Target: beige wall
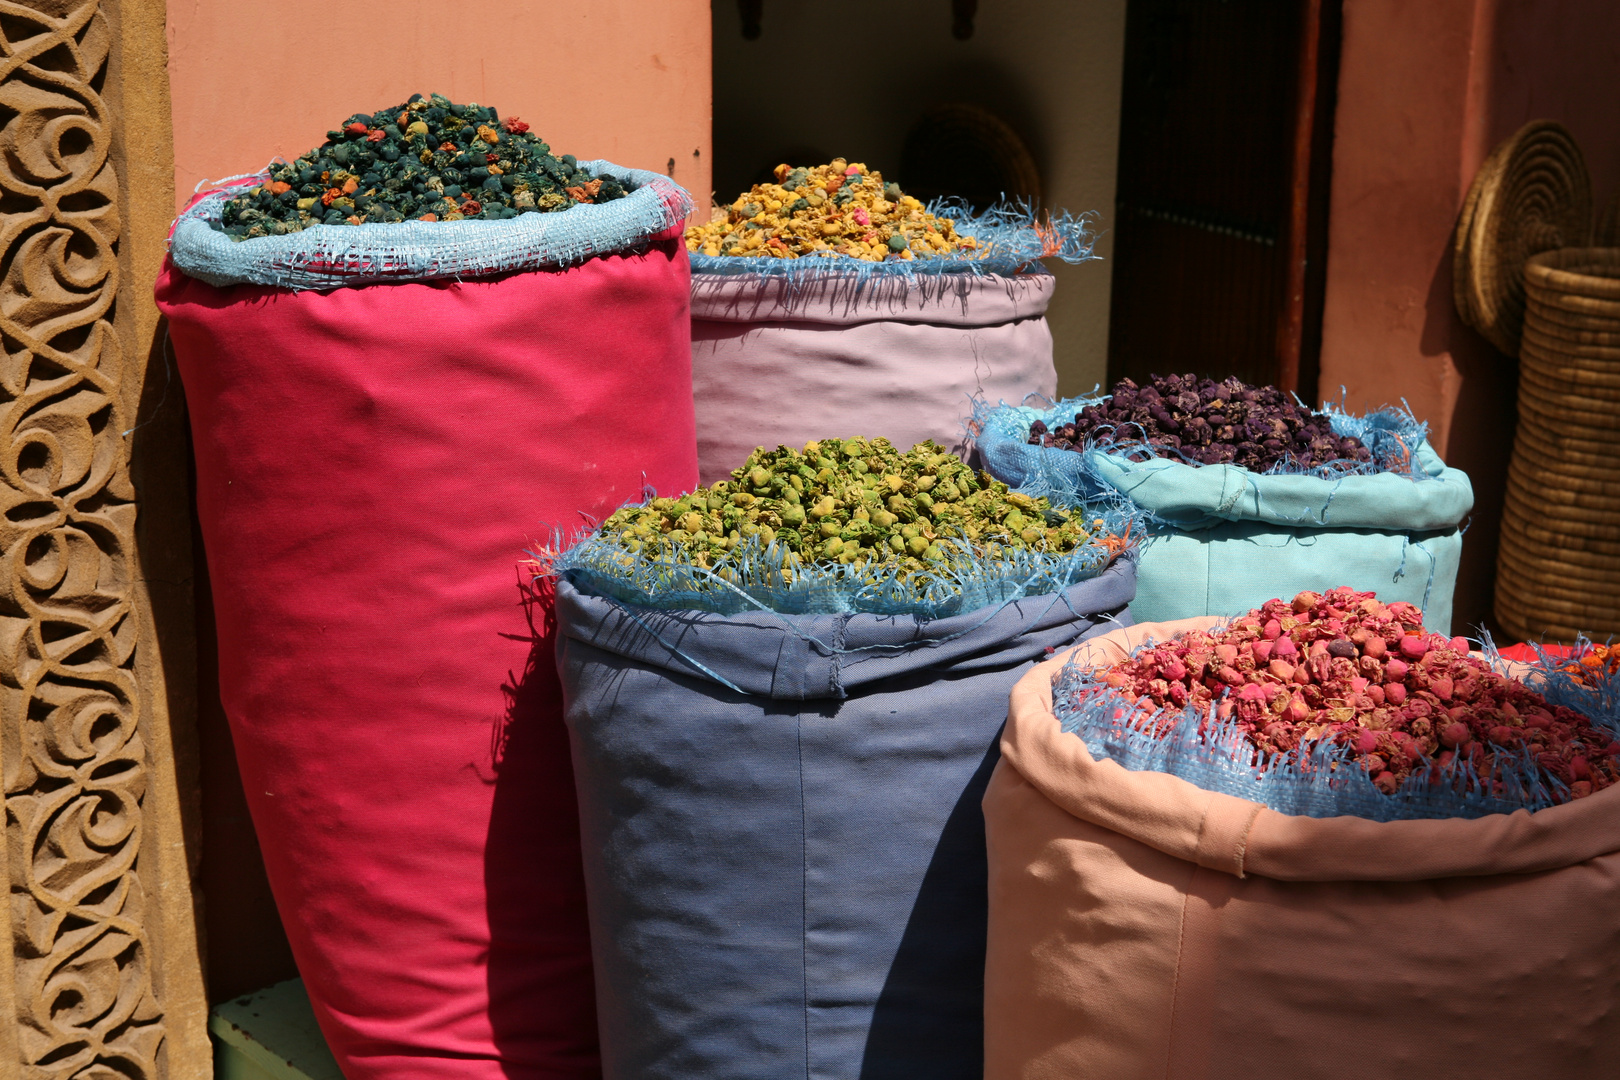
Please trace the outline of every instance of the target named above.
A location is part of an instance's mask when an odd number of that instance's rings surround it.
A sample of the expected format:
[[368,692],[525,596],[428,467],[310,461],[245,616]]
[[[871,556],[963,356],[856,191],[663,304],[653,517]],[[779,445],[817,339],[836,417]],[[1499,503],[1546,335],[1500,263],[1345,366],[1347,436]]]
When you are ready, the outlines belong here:
[[324,132],[351,113],[399,103],[413,93],[442,92],[458,103],[475,101],[524,118],[556,151],[664,172],[674,160],[674,179],[701,196],[710,186],[709,10],[704,0],[598,0],[578,5],[530,0],[468,5],[412,0],[277,0],[186,0],[169,4],[168,24],[177,196],[186,200],[199,181],[260,169],[276,154],[291,159],[324,140]]
[[[716,164],[722,199],[730,199],[771,156],[814,147],[894,173],[906,131],[927,107],[944,101],[965,101],[989,107],[1010,122],[1029,143],[1043,174],[1048,205],[1069,210],[1098,212],[1102,236],[1097,250],[1106,259],[1111,250],[1125,15],[1125,0],[1007,0],[980,4],[975,36],[964,42],[951,37],[951,5],[945,0],[822,0],[814,5],[766,0],[761,38],[744,41],[735,2],[718,0],[714,4],[714,122],[722,146],[740,149]],[[1051,314],[1061,391],[1071,394],[1105,380],[1111,262],[1053,267],[1060,278]]]

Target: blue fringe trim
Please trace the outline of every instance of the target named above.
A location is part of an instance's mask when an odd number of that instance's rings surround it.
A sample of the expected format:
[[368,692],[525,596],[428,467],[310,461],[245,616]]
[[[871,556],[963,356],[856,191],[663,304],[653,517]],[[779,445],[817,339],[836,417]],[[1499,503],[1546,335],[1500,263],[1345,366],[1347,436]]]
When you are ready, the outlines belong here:
[[559,213],[527,213],[501,221],[398,222],[345,226],[316,225],[294,233],[236,241],[211,227],[222,215],[225,203],[242,189],[268,180],[268,172],[230,178],[178,216],[168,247],[175,266],[189,276],[218,287],[247,283],[301,290],[432,280],[461,280],[514,272],[570,267],[596,257],[644,248],[653,237],[686,220],[693,207],[690,195],[664,175],[598,161],[579,162],[594,175],[611,175],[635,187],[626,197],[601,204],[580,205]]
[[[1550,657],[1539,643],[1528,643],[1538,658],[1530,673],[1520,680],[1553,704],[1566,706],[1592,718],[1597,722],[1620,732],[1620,671],[1601,673],[1590,683],[1560,668],[1573,662],[1574,657]],[[1487,657],[1499,671],[1506,671],[1506,665],[1488,631],[1481,630],[1482,644]],[[1578,635],[1574,644],[1577,653],[1595,643],[1584,635]]]
[[876,262],[832,253],[794,258],[710,256],[695,252],[690,255],[694,275],[756,275],[784,278],[796,284],[831,278],[854,279],[858,286],[873,280],[895,278],[912,279],[942,274],[1017,275],[1046,256],[1074,264],[1099,258],[1093,251],[1096,235],[1092,228],[1096,217],[1088,212],[1077,216],[1065,211],[1045,217],[1032,202],[1006,202],[975,215],[966,201],[952,198],[929,203],[928,212],[955,220],[957,233],[975,238],[980,244],[974,251],[902,260]]
[[[1568,795],[1567,786],[1540,767],[1531,748],[1498,751],[1491,775],[1481,777],[1467,760],[1456,760],[1442,768],[1425,758],[1395,793],[1385,795],[1350,757],[1348,749],[1330,742],[1307,743],[1291,753],[1266,760],[1233,721],[1216,721],[1196,707],[1156,710],[1144,707],[1102,681],[1105,670],[1083,666],[1070,659],[1053,683],[1054,709],[1064,731],[1080,737],[1094,758],[1112,760],[1132,771],[1155,771],[1177,776],[1201,788],[1254,801],[1282,813],[1312,817],[1356,816],[1377,821],[1480,817],[1492,814],[1545,809]],[[1595,712],[1589,698],[1585,706],[1548,696],[1548,700],[1575,708],[1612,737],[1620,738],[1620,718]],[[1487,658],[1497,660],[1487,638]],[[1138,647],[1138,652],[1157,643],[1149,641]]]
[[[1009,548],[994,557],[962,540],[940,540],[944,556],[935,570],[899,578],[896,568],[807,563],[788,568],[786,547],[751,537],[712,568],[697,565],[683,550],[655,557],[626,549],[619,541],[588,530],[569,538],[555,533],[549,545],[532,552],[541,573],[563,575],[584,591],[645,609],[703,611],[727,615],[759,610],[788,614],[868,613],[937,619],[1033,596],[1055,594],[1101,573],[1118,556],[1134,559],[1144,528],[1143,513],[1119,496],[1085,507],[1086,519],[1104,521],[1094,540],[1064,555]],[[1117,553],[1100,541],[1102,537],[1126,537],[1125,549]]]
[[[968,429],[992,474],[1004,479],[1020,474],[1024,479],[1016,488],[1026,495],[1051,498],[1055,505],[1097,497],[1108,486],[1098,478],[1088,459],[1093,452],[1136,463],[1163,457],[1197,465],[1176,448],[1152,447],[1141,441],[1144,433],[1109,426],[1107,432],[1114,440],[1106,444],[1094,435],[1081,451],[1043,447],[1027,443],[1031,426],[1038,418],[1050,428],[1069,422],[1085,407],[1108,401],[1110,395],[1091,394],[1053,402],[1031,396],[1019,405],[975,399]],[[1416,417],[1404,402],[1400,408],[1389,406],[1362,415],[1350,414],[1340,405],[1324,402],[1323,410],[1336,434],[1358,437],[1374,455],[1372,462],[1334,462],[1306,468],[1286,460],[1255,476],[1296,475],[1337,481],[1352,476],[1389,473],[1420,482],[1435,479],[1415,466],[1414,455],[1428,435],[1428,425]],[[1330,492],[1324,514],[1334,495]]]

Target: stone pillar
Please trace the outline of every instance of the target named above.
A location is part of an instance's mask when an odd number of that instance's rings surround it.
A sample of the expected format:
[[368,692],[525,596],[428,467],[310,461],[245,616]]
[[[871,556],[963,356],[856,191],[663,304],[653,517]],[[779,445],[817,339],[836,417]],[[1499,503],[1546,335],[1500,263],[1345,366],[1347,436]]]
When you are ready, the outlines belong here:
[[0,1077],[162,1080],[211,1076],[204,1001],[179,774],[194,791],[188,753],[194,694],[181,390],[161,355],[161,328],[150,296],[172,207],[172,149],[162,0],[4,0],[0,7],[0,464],[0,751],[6,838],[3,854],[11,951],[0,950]]

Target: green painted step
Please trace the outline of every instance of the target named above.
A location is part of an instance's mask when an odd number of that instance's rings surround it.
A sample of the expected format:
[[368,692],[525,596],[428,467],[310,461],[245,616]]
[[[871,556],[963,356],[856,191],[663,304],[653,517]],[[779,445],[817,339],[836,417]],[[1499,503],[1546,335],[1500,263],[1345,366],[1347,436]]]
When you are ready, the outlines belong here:
[[210,1013],[209,1029],[214,1041],[214,1080],[343,1080],[342,1074],[320,1032],[301,979],[294,979],[216,1006]]

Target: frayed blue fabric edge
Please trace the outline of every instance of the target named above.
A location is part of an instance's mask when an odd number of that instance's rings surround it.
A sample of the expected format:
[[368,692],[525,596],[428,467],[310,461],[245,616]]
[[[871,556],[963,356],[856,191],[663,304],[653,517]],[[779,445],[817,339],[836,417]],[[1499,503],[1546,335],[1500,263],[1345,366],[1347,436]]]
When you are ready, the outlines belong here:
[[[1575,657],[1555,657],[1548,654],[1540,643],[1528,642],[1537,657],[1528,674],[1521,675],[1521,681],[1554,704],[1566,706],[1620,731],[1620,671],[1600,673],[1591,683],[1560,669]],[[1508,669],[1488,631],[1482,631],[1483,646],[1487,657],[1498,671],[1505,673]],[[1578,635],[1573,645],[1577,655],[1595,643],[1585,635]]]
[[[1428,424],[1418,419],[1408,405],[1388,406],[1362,414],[1349,413],[1341,404],[1325,401],[1320,411],[1327,416],[1336,435],[1358,437],[1374,455],[1373,463],[1339,462],[1303,468],[1285,460],[1258,476],[1292,475],[1334,479],[1345,476],[1392,473],[1417,479],[1433,479],[1411,465],[1416,449],[1427,439]],[[1027,443],[1031,423],[1038,418],[1050,426],[1069,422],[1080,409],[1108,401],[1112,395],[1093,394],[1053,401],[1033,396],[1018,405],[976,399],[970,423],[974,429],[1012,439],[1033,449],[1050,450]],[[1087,450],[1109,453],[1133,462],[1155,458],[1187,461],[1184,455],[1163,452],[1167,448],[1154,448],[1151,454],[1145,443],[1129,444],[1110,450],[1091,442]],[[1081,456],[1074,450],[1052,451]]]
[[[1107,401],[1109,396],[1095,393],[1053,402],[1033,394],[1018,405],[975,398],[972,415],[965,423],[969,441],[990,473],[1025,495],[1048,498],[1055,507],[1083,503],[1117,490],[1103,476],[1098,461],[1108,461],[1127,474],[1158,462],[1198,467],[1181,456],[1148,451],[1142,446],[1121,448],[1116,444],[1102,445],[1093,437],[1081,451],[1043,447],[1027,443],[1030,427],[1037,418],[1051,426],[1071,421],[1081,408]],[[1258,480],[1274,476],[1308,476],[1328,483],[1319,508],[1306,511],[1293,525],[1300,527],[1326,527],[1340,485],[1352,477],[1389,474],[1418,483],[1440,480],[1417,465],[1417,451],[1424,446],[1428,427],[1406,407],[1387,407],[1356,416],[1328,402],[1323,406],[1336,433],[1363,438],[1380,459],[1369,463],[1336,463],[1305,469],[1284,462],[1262,474],[1229,465],[1244,481],[1230,492],[1225,510],[1239,501],[1248,487],[1259,493]],[[1185,530],[1189,523],[1145,511],[1147,524],[1154,530]]]
[[[1100,258],[1095,252],[1094,214],[1075,215],[1066,211],[1043,217],[1033,202],[1005,202],[976,215],[963,199],[935,200],[927,206],[928,212],[955,220],[957,233],[975,238],[981,245],[970,255],[950,255],[877,262],[837,254],[813,255],[798,258],[710,256],[697,252],[690,254],[694,276],[756,275],[784,279],[793,284],[805,284],[831,278],[854,280],[857,288],[873,280],[896,278],[911,280],[938,275],[958,274],[1014,276],[1047,256],[1073,264]],[[1056,242],[1055,250],[1048,250],[1048,238]]]
[[[1568,787],[1540,767],[1531,748],[1498,751],[1493,773],[1481,777],[1468,760],[1455,760],[1443,768],[1426,757],[1394,794],[1382,793],[1344,747],[1320,740],[1267,762],[1233,721],[1213,721],[1194,705],[1181,710],[1145,708],[1104,682],[1103,669],[1082,665],[1071,657],[1053,683],[1054,712],[1064,732],[1078,736],[1095,759],[1113,761],[1126,769],[1171,774],[1205,790],[1250,800],[1282,813],[1317,818],[1352,816],[1381,821],[1479,817],[1549,808],[1568,796]],[[1620,738],[1620,720],[1570,704],[1613,738]],[[1148,640],[1137,647],[1132,656],[1163,642]],[[1487,643],[1487,659],[1495,661],[1495,650]]]
[[584,204],[556,213],[528,213],[500,221],[405,222],[341,226],[316,225],[296,233],[237,241],[214,228],[229,198],[270,178],[268,171],[228,179],[178,217],[169,242],[170,259],[182,273],[217,287],[249,283],[298,290],[323,290],[372,284],[486,277],[505,273],[570,267],[600,256],[630,251],[688,218],[694,206],[691,196],[665,175],[597,160],[578,163],[595,175],[608,175],[635,186],[624,198],[601,204]]
[[[549,544],[530,551],[539,574],[564,576],[580,590],[640,608],[707,612],[728,615],[765,611],[781,614],[847,614],[907,615],[931,620],[1006,604],[1027,597],[1057,594],[1104,571],[1117,558],[1135,559],[1145,520],[1141,510],[1118,496],[1084,507],[1087,521],[1102,520],[1101,535],[1125,538],[1125,548],[1115,553],[1096,538],[1072,552],[1054,555],[1008,548],[995,558],[962,540],[940,540],[944,557],[938,570],[898,578],[896,569],[881,568],[875,580],[866,580],[872,569],[844,564],[803,564],[785,574],[786,546],[749,537],[716,568],[701,567],[680,551],[656,557],[630,551],[594,530],[581,530],[569,538],[556,531]],[[654,496],[647,492],[642,501],[625,505],[641,507]]]

